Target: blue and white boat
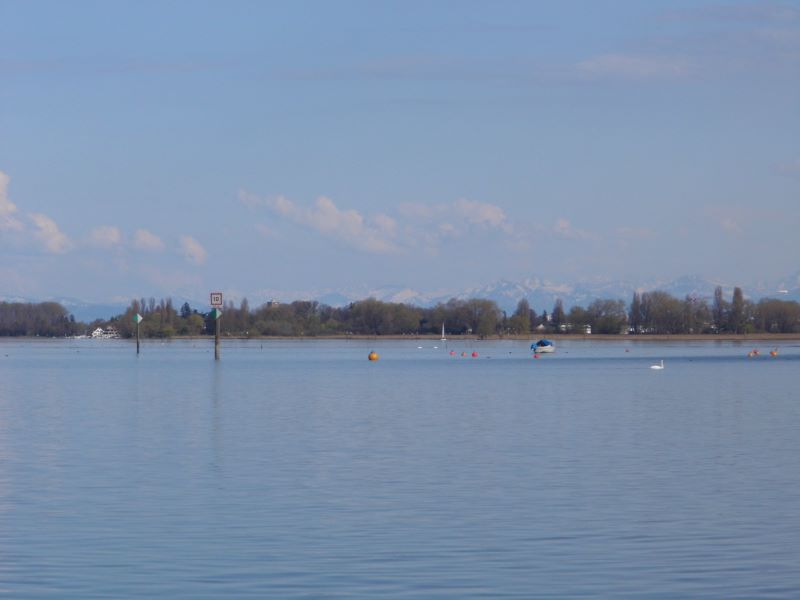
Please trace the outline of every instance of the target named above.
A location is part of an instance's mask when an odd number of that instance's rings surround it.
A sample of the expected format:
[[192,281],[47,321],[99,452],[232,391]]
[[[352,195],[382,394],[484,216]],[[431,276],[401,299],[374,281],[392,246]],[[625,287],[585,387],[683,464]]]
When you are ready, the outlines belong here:
[[546,339],[542,339],[531,345],[531,350],[538,354],[539,353],[550,353],[555,352],[555,347],[554,343],[550,340]]

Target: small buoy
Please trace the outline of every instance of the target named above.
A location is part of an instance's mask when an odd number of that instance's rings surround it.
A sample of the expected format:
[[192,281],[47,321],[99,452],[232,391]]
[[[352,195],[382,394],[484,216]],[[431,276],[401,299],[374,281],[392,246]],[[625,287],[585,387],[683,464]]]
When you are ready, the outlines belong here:
[[462,352],[461,355],[462,357],[466,357],[467,355],[467,353],[466,352]]
[[377,361],[379,358],[379,356],[375,351],[371,351],[368,356],[368,360],[371,361]]
[[453,350],[452,349],[449,353],[450,356],[455,356],[456,354],[457,353]]
[[770,351],[770,353],[769,353],[771,357],[777,357],[778,353],[778,348],[773,349],[775,350]]
[[535,359],[539,359],[540,357],[541,356],[537,353],[534,353],[533,358]]
[[478,357],[478,355],[477,351],[473,351],[471,355],[474,358]]
[[627,354],[629,351],[629,349],[626,348],[625,351]]

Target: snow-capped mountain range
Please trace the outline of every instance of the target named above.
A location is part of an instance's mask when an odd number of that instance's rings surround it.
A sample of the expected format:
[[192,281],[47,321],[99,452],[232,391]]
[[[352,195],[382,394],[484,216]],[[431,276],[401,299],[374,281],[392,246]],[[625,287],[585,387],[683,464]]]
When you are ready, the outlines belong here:
[[[576,305],[585,306],[596,299],[619,299],[629,302],[635,291],[643,292],[660,290],[679,298],[689,295],[708,299],[712,298],[716,287],[721,286],[726,299],[731,297],[735,283],[708,279],[697,276],[684,276],[671,281],[636,282],[616,280],[601,280],[572,283],[555,282],[534,277],[515,281],[502,280],[479,287],[466,289],[422,291],[400,286],[343,290],[294,291],[264,289],[245,294],[237,291],[225,291],[225,300],[237,304],[246,297],[252,309],[270,301],[289,302],[296,300],[313,300],[332,306],[341,306],[371,297],[386,302],[404,303],[419,306],[430,306],[452,299],[482,298],[494,300],[502,310],[512,313],[521,299],[525,297],[536,312],[551,311],[557,299],[561,299],[566,309]],[[48,300],[59,302],[80,320],[88,322],[97,319],[106,319],[124,311],[130,301],[118,300],[101,303],[65,297],[37,299],[0,295],[0,301],[15,302],[37,302]],[[756,301],[766,297],[800,301],[800,272],[773,284],[763,283],[747,286],[740,283],[746,298]],[[178,310],[184,302],[201,311],[207,309],[208,299],[172,295],[173,304]]]

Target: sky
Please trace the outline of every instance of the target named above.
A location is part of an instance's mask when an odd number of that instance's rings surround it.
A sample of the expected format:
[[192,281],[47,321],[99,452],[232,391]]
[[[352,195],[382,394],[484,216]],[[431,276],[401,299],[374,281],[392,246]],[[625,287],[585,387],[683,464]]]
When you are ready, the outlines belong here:
[[800,269],[800,2],[614,1],[217,1],[0,1],[0,295],[39,298],[68,296],[99,301],[142,296],[205,298],[213,289],[250,297],[270,291],[367,289],[394,286],[433,291],[475,287],[501,279],[541,278],[563,282],[605,280],[654,281],[694,274],[739,285],[782,280]]

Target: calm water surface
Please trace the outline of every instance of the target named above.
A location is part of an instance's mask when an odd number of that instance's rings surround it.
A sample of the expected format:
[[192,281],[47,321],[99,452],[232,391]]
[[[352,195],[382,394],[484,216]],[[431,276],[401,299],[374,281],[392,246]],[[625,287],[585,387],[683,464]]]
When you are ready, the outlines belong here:
[[[778,357],[745,357],[751,346],[729,343],[563,342],[555,355],[532,359],[526,342],[308,341],[227,342],[216,365],[210,342],[145,343],[137,359],[132,343],[120,341],[5,341],[0,342],[0,596],[19,598],[478,598],[800,598],[800,345],[783,342]],[[667,369],[654,372],[647,367],[662,358]],[[372,348],[382,356],[376,364],[365,359]],[[479,358],[460,358],[461,352],[479,352]]]

